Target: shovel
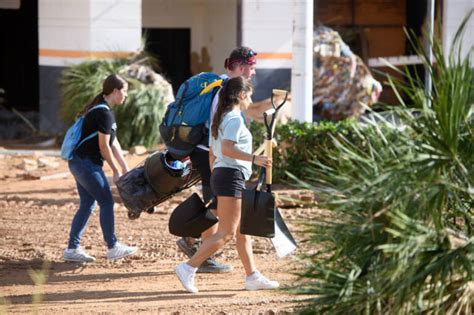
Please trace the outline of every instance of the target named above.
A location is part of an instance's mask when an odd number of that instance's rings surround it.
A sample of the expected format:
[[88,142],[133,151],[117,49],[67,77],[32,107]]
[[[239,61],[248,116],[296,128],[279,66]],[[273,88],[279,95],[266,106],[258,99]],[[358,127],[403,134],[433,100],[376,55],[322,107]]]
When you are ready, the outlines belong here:
[[[273,108],[264,112],[264,121],[267,131],[265,142],[265,155],[272,158],[273,141],[273,136],[275,128],[277,115],[279,110],[285,103],[288,96],[288,92],[283,90],[277,90],[273,89],[271,100]],[[273,245],[279,258],[283,257],[293,252],[296,248],[296,242],[285,223],[277,207],[275,205],[275,231],[274,235],[271,239]],[[272,168],[266,168],[266,182],[267,192],[271,193],[272,177]],[[274,100],[274,95],[285,95],[283,102],[278,105],[275,105]]]
[[[292,252],[296,247],[296,243],[283,220],[281,215],[275,205],[275,199],[271,191],[272,177],[272,168],[261,168],[260,175],[257,184],[254,189],[244,189],[242,199],[242,212],[240,228],[241,233],[251,235],[271,238],[273,244],[279,257],[283,257]],[[273,135],[278,112],[287,100],[288,92],[281,90],[273,90],[271,99],[273,108],[264,112],[264,121],[267,131],[266,139],[263,146],[268,157],[272,157]],[[284,95],[284,101],[276,106],[274,100],[274,95]],[[265,176],[265,189],[263,189],[263,182]]]

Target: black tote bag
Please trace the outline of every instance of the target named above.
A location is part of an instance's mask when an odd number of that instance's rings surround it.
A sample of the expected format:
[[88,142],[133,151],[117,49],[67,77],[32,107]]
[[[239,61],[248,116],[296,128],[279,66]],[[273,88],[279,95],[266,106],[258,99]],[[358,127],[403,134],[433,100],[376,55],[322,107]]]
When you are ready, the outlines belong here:
[[190,237],[199,238],[202,232],[203,232],[218,222],[217,218],[209,208],[210,202],[206,205],[196,193],[194,193],[174,209],[169,220],[169,232],[174,235],[184,237]]
[[242,234],[265,237],[271,238],[275,236],[275,199],[272,193],[267,191],[262,191],[263,181],[265,174],[265,169],[262,168],[257,184],[253,189],[244,189],[242,193],[242,203],[240,227],[240,231]]

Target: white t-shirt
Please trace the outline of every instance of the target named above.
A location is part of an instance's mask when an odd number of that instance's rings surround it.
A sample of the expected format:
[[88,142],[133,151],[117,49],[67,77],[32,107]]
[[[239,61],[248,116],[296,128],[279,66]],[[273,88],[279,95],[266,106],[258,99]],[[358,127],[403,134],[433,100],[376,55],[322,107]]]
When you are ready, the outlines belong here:
[[227,167],[237,169],[243,173],[245,180],[250,178],[252,171],[252,163],[248,161],[239,160],[228,157],[222,154],[222,140],[229,140],[235,143],[235,147],[244,152],[251,154],[252,152],[252,135],[246,126],[243,118],[239,110],[234,110],[225,114],[219,126],[217,140],[211,134],[210,141],[210,145],[216,158],[214,162],[214,168],[221,167]]

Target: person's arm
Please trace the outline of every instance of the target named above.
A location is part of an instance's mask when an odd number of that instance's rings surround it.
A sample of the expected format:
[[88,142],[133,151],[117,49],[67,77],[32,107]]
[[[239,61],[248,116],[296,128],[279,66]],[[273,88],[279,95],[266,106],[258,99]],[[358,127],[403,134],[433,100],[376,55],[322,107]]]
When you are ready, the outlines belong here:
[[112,156],[113,154],[111,146],[109,144],[110,138],[110,134],[105,134],[101,132],[98,133],[99,146],[100,152],[102,156],[106,161],[112,170],[113,172],[113,179],[115,183],[121,175],[115,161],[114,160]]
[[214,164],[215,160],[215,155],[213,153],[212,147],[210,147],[209,150],[209,164],[211,172],[213,171]]
[[120,144],[116,137],[112,145],[112,149],[113,155],[118,162],[122,170],[122,172],[123,174],[128,172],[129,170],[129,168],[126,162],[122,153],[122,149]]
[[271,167],[272,163],[272,159],[266,156],[262,155],[253,155],[245,152],[237,148],[234,141],[224,139],[222,142],[222,154],[228,157],[235,159],[252,162],[257,165],[267,168]]

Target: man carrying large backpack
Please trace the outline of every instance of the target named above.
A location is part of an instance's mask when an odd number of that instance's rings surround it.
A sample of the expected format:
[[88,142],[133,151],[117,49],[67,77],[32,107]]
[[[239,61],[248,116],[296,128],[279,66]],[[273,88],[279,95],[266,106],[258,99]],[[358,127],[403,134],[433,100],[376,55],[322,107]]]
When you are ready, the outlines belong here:
[[[226,74],[220,75],[224,79],[232,78],[240,76],[247,78],[252,78],[256,72],[257,53],[248,47],[238,47],[233,50],[225,61]],[[210,185],[210,179],[211,175],[209,155],[209,147],[205,145],[199,144],[190,155],[191,160],[193,167],[198,169],[201,175],[202,191],[204,202],[206,203],[213,198],[213,196]],[[232,266],[218,263],[213,257],[210,257],[199,267],[197,272],[204,273],[221,273],[232,271]],[[199,240],[188,237],[177,240],[177,245],[188,257],[192,257],[196,251],[199,245]],[[217,232],[217,224],[202,233],[201,238],[202,241]],[[219,92],[217,92],[212,101],[212,108],[210,113],[210,121],[217,105]],[[210,207],[217,209],[215,204]]]

